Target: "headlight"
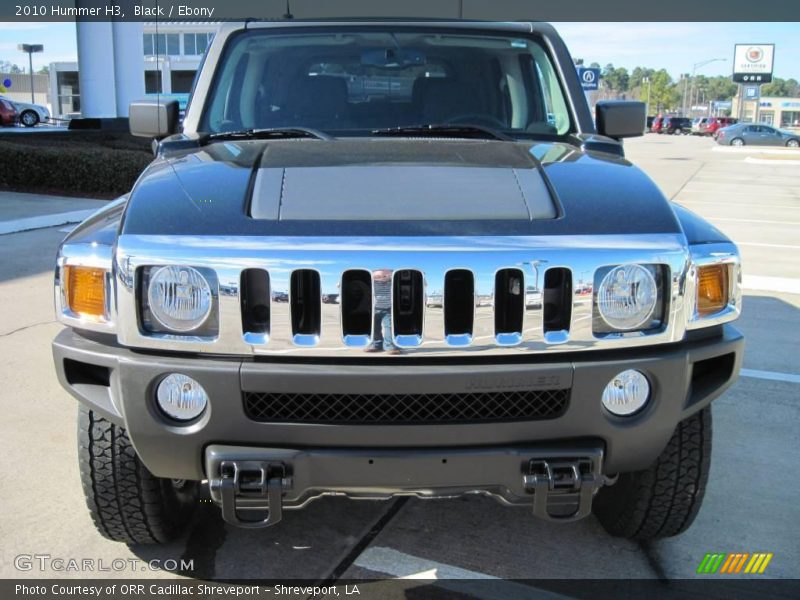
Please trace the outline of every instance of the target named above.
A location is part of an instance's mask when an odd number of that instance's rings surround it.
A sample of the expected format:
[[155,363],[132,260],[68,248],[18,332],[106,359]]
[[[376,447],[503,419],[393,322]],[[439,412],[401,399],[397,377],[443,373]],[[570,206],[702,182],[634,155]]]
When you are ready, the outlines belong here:
[[603,321],[609,326],[618,330],[632,330],[640,327],[646,323],[652,316],[658,300],[658,291],[656,281],[648,269],[639,265],[630,264],[618,266],[610,270],[603,279],[598,289],[597,302],[598,311]]
[[184,266],[166,266],[157,269],[151,275],[147,291],[148,307],[156,321],[168,330],[185,333],[199,328],[209,317],[212,307],[212,295],[211,288],[206,278],[195,268]]

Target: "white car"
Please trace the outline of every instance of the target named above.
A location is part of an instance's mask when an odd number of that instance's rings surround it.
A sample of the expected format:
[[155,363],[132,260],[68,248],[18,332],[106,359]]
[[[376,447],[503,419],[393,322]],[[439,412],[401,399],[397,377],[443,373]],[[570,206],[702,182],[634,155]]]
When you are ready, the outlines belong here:
[[50,112],[45,106],[34,104],[15,101],[7,97],[0,96],[3,99],[14,105],[17,110],[19,121],[24,127],[33,127],[40,123],[46,123],[50,121]]

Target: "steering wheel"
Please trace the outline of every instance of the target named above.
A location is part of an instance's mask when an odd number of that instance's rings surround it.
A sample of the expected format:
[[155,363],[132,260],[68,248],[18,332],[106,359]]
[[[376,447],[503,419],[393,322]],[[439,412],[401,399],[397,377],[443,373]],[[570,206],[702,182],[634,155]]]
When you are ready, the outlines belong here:
[[495,116],[487,114],[465,114],[461,115],[457,115],[449,118],[444,121],[444,125],[483,125],[495,128],[499,128],[503,129],[507,127],[506,123],[499,118]]

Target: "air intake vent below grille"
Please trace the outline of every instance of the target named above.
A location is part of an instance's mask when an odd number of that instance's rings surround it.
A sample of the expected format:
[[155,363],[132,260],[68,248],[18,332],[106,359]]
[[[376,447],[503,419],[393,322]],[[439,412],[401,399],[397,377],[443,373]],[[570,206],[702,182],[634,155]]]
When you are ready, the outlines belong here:
[[373,423],[391,424],[524,421],[558,418],[566,412],[569,403],[570,389],[553,390],[480,392],[476,393],[380,394],[271,393],[247,392],[243,393],[245,414],[251,419],[261,422],[323,423]]

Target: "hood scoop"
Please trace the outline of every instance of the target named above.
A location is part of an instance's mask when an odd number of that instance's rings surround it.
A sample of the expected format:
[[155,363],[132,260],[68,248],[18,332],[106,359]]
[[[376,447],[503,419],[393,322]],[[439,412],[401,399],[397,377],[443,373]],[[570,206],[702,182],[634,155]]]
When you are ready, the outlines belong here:
[[536,220],[557,218],[556,206],[539,170],[535,168],[382,165],[378,166],[305,166],[281,168],[274,167],[258,168],[253,186],[249,216],[255,219],[278,221],[319,220],[375,221],[512,220]]

